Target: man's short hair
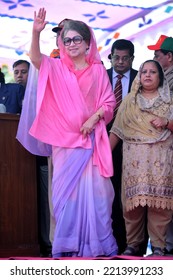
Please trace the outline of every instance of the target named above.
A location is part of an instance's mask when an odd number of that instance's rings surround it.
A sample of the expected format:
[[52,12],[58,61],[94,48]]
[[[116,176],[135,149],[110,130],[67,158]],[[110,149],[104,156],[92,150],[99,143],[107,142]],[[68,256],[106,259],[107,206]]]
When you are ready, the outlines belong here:
[[120,50],[129,50],[129,53],[130,57],[134,55],[134,45],[131,41],[124,39],[119,39],[115,41],[112,46],[111,51],[112,56],[113,54],[115,49]]
[[27,64],[29,70],[30,64],[27,60],[18,60],[14,62],[12,68],[13,66],[13,69],[19,65],[24,63]]

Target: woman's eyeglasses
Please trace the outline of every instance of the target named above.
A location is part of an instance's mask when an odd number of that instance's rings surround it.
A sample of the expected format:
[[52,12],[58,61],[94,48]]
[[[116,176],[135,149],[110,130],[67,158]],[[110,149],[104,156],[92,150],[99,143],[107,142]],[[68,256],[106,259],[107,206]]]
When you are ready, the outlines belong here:
[[65,46],[70,46],[72,41],[74,41],[72,42],[76,45],[81,44],[82,40],[83,42],[83,37],[78,35],[76,36],[72,37],[74,38],[66,37],[64,38],[63,42]]

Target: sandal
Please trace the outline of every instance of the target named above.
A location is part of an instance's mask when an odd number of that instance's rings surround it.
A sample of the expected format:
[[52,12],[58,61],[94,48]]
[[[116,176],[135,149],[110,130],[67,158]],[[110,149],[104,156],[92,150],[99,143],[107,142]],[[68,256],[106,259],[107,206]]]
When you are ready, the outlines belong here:
[[120,255],[133,256],[138,256],[139,254],[139,252],[133,247],[127,246],[127,247],[123,253]]

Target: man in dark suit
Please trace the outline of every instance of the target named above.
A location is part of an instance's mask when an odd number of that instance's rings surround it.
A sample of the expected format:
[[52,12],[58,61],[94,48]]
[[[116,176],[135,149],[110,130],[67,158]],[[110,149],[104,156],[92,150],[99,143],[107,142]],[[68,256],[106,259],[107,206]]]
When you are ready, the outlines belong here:
[[18,84],[13,83],[9,83],[5,84],[5,80],[3,76],[3,74],[1,71],[0,76],[0,104],[3,104],[5,107],[7,113],[20,114],[22,109],[22,104],[25,90],[23,86]]
[[[130,90],[133,81],[137,74],[137,71],[132,68],[132,64],[134,59],[134,46],[132,42],[128,40],[123,39],[119,39],[114,42],[111,49],[111,54],[108,56],[111,61],[112,68],[106,69],[113,89],[114,90],[117,79],[117,74],[123,75],[121,80],[122,84],[122,99],[126,96]],[[115,193],[115,197],[113,205],[112,214],[113,224],[112,222],[113,232],[115,237],[119,248],[119,254],[123,253],[126,247],[126,237],[125,224],[122,211],[121,198],[121,184],[122,162],[122,141],[120,141],[114,150],[112,156],[113,156],[114,174],[111,179],[113,184]],[[107,126],[107,130],[109,134],[109,132],[114,120],[114,118]]]
[[[119,74],[123,75],[123,78],[121,79],[122,85],[122,98],[123,98],[127,95],[131,88],[132,83],[137,74],[137,70],[132,69],[132,65],[134,58],[134,46],[132,42],[128,40],[123,39],[119,39],[114,42],[111,49],[111,54],[108,56],[111,61],[112,68],[107,69],[107,71],[113,90],[114,90],[117,79],[116,76]],[[111,128],[114,118],[108,126],[108,129]]]

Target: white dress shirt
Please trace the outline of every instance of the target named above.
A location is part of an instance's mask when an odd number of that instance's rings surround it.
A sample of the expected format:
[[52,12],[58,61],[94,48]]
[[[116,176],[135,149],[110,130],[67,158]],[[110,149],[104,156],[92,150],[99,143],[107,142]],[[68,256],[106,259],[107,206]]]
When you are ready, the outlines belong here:
[[[130,70],[127,71],[127,72],[123,74],[123,76],[121,80],[122,84],[122,100],[128,93],[130,78]],[[117,75],[119,75],[119,73],[115,72],[114,68],[113,70],[112,85],[113,91],[117,80]]]

